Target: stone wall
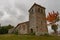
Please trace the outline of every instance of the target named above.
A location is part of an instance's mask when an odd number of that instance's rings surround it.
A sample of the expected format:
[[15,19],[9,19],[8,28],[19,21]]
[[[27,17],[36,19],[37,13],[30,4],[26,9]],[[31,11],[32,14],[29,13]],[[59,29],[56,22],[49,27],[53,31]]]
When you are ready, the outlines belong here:
[[18,30],[18,34],[28,34],[29,32],[29,21],[27,22],[20,23],[20,24],[17,28]]
[[34,4],[29,11],[30,14],[29,15],[30,27],[31,28],[34,30],[32,31],[36,33],[34,34],[39,34],[37,35],[47,33],[47,28],[46,24],[47,24],[46,20],[45,9],[45,8],[37,4]]

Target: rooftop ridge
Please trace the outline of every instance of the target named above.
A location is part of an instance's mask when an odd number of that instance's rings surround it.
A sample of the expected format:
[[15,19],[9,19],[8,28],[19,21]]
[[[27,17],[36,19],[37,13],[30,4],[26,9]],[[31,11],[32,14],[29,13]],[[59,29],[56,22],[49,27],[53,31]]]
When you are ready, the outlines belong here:
[[46,8],[36,3],[35,2],[29,10],[30,11],[34,6],[35,5],[39,6],[45,9]]

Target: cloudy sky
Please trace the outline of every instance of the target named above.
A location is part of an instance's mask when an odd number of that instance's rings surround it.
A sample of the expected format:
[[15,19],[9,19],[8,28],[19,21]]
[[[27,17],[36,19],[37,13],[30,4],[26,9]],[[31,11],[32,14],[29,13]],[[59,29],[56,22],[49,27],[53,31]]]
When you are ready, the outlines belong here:
[[29,14],[28,11],[33,4],[36,3],[45,7],[46,9],[46,13],[47,15],[49,11],[50,12],[54,10],[56,12],[57,10],[60,14],[60,0],[0,0],[0,21],[1,25],[6,25],[10,24],[15,26],[19,23],[26,21],[28,21],[29,17],[28,19]]

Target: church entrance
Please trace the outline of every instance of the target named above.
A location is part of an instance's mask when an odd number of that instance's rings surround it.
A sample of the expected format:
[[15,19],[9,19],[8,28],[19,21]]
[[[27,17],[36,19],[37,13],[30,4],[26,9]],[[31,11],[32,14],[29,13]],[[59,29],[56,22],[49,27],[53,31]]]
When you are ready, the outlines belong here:
[[31,33],[33,33],[33,29],[31,27]]
[[31,29],[31,34],[34,35],[35,35],[35,33],[31,27],[30,31]]

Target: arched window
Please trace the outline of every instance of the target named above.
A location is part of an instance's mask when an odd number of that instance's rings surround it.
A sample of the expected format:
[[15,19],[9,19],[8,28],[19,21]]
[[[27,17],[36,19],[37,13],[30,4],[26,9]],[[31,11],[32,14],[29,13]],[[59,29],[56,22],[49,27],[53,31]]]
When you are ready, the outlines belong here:
[[25,30],[25,25],[23,25],[23,30]]
[[36,28],[37,32],[38,30],[38,25]]
[[40,8],[38,8],[38,12],[40,12]]
[[33,13],[33,9],[31,9],[31,13]]

